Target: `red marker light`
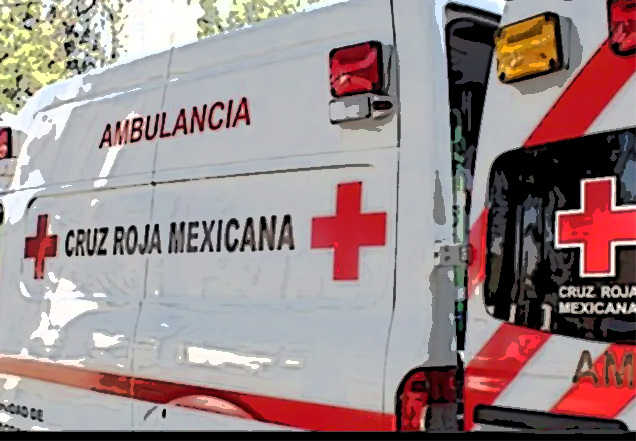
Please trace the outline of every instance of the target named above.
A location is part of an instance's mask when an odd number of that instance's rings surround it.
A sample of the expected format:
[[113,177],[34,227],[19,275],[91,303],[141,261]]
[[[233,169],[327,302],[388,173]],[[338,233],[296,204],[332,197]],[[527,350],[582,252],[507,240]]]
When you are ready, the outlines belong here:
[[12,136],[10,128],[0,128],[0,160],[12,157],[11,156],[12,144]]
[[434,427],[430,426],[428,407],[432,403],[457,403],[456,368],[413,372],[406,379],[400,389],[397,413],[397,430],[402,432],[417,431],[424,431]]
[[330,53],[330,79],[332,96],[336,98],[364,93],[380,93],[384,85],[384,76],[382,66],[382,45],[378,42],[368,42],[360,44],[334,49]]
[[398,430],[403,432],[422,431],[426,430],[426,415],[429,402],[429,385],[427,379],[426,372],[420,371],[411,375],[403,386],[402,393],[399,397],[399,406]]
[[622,55],[631,55],[636,53],[636,0],[609,0],[608,6],[609,8],[609,22],[610,44],[615,53]]

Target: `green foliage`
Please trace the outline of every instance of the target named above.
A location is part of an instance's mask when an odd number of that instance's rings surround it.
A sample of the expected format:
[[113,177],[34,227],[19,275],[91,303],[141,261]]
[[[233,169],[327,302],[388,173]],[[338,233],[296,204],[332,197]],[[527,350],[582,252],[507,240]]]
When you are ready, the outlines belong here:
[[199,0],[201,6],[204,11],[204,15],[198,19],[198,24],[199,28],[198,37],[201,38],[238,28],[277,16],[291,14],[300,11],[311,5],[325,2],[325,0],[232,0],[232,5],[229,12],[226,16],[222,17],[217,6],[218,0]]
[[209,35],[213,35],[225,31],[225,23],[220,17],[218,9],[216,5],[217,1],[215,0],[199,0],[201,7],[205,13],[196,21],[199,29],[198,34],[198,38],[202,38]]
[[73,75],[83,73],[94,67],[101,67],[116,60],[119,56],[121,50],[117,36],[123,24],[122,17],[123,0],[40,0],[34,1],[0,0],[0,115],[5,112],[17,113],[27,99],[44,86]]

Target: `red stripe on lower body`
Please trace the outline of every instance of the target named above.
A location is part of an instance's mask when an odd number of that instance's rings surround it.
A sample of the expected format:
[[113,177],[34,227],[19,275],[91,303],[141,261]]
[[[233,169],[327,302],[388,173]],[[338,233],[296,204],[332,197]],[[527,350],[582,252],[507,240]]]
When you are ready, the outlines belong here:
[[[594,384],[591,377],[584,377],[571,387],[567,393],[552,407],[551,411],[555,413],[612,418],[616,417],[636,396],[636,389],[625,382],[632,380],[635,359],[622,370],[622,362],[624,354],[628,350],[634,357],[634,346],[612,345],[607,350],[615,362],[615,367],[623,372],[623,383],[620,385],[615,382],[616,378],[610,378],[610,384],[605,384],[605,366],[606,358],[604,354],[594,361],[594,370],[600,384]],[[617,371],[610,371],[610,376]]]
[[325,431],[389,431],[395,429],[395,417],[391,414],[293,400],[162,381],[130,377],[100,372],[48,362],[12,358],[0,356],[0,373],[22,377],[90,391],[162,404],[167,404],[185,396],[205,396],[217,398],[232,404],[243,411],[252,419],[266,423],[276,424],[308,430]]
[[503,324],[470,363],[466,369],[465,420],[465,430],[470,430],[474,424],[473,417],[474,408],[479,404],[491,405],[509,384],[513,381],[517,374],[523,367],[541,348],[548,340],[550,335],[545,333],[507,324]]

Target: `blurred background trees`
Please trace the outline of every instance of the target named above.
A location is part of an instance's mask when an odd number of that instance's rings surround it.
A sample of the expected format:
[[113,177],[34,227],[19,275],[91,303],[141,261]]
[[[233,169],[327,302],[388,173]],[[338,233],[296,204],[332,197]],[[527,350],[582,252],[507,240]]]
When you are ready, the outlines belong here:
[[[294,13],[328,0],[30,0],[0,0],[0,117],[6,112],[15,114],[23,107],[27,99],[44,86],[116,61],[127,53],[127,46],[137,46],[136,57],[140,46],[151,51],[168,49],[165,42],[156,42],[157,37],[178,31],[179,35],[189,34],[194,39],[222,33],[274,17]],[[175,12],[187,10],[194,12],[180,17],[171,17]],[[157,21],[158,11],[169,17],[168,21]],[[171,36],[169,44],[180,44],[180,40],[173,41]]]
[[27,99],[43,86],[76,74],[80,74],[94,67],[101,67],[116,60],[122,52],[119,43],[118,35],[121,28],[123,4],[128,0],[44,0],[31,1],[0,0],[0,115],[5,112],[16,113],[23,106]]
[[219,4],[223,0],[199,0],[200,5],[204,12],[198,21],[199,31],[198,36],[201,38],[245,26],[270,18],[293,13],[301,11],[309,6],[321,3],[325,3],[325,0],[231,0],[231,5],[229,9],[229,13],[222,17],[219,11]]

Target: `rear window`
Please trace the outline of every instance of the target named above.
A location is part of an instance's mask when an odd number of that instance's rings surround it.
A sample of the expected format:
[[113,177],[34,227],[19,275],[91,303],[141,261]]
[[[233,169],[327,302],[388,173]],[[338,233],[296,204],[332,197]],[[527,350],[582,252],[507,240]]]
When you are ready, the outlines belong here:
[[635,343],[636,334],[636,128],[630,128],[546,145],[539,148],[513,150],[503,154],[494,162],[490,176],[485,299],[487,309],[495,318],[516,324],[557,334],[599,341]]
[[468,235],[468,214],[470,210],[470,196],[478,141],[494,44],[493,36],[497,26],[466,18],[452,20],[446,27],[447,43],[448,71],[452,150],[452,166],[454,181],[454,200],[456,218],[455,241],[465,243]]
[[[470,18],[459,18],[451,21],[446,28],[446,49],[448,68],[449,101],[451,138],[451,161],[453,176],[453,233],[455,243],[467,243],[473,174],[478,141],[494,44],[493,34],[497,28],[494,24],[490,24]],[[457,328],[457,346],[460,351],[464,348],[466,317],[464,313],[466,307],[465,300],[457,302],[455,312],[455,320]],[[465,287],[466,274],[465,269],[455,267],[455,286]],[[480,14],[467,8],[460,11],[470,14]]]

